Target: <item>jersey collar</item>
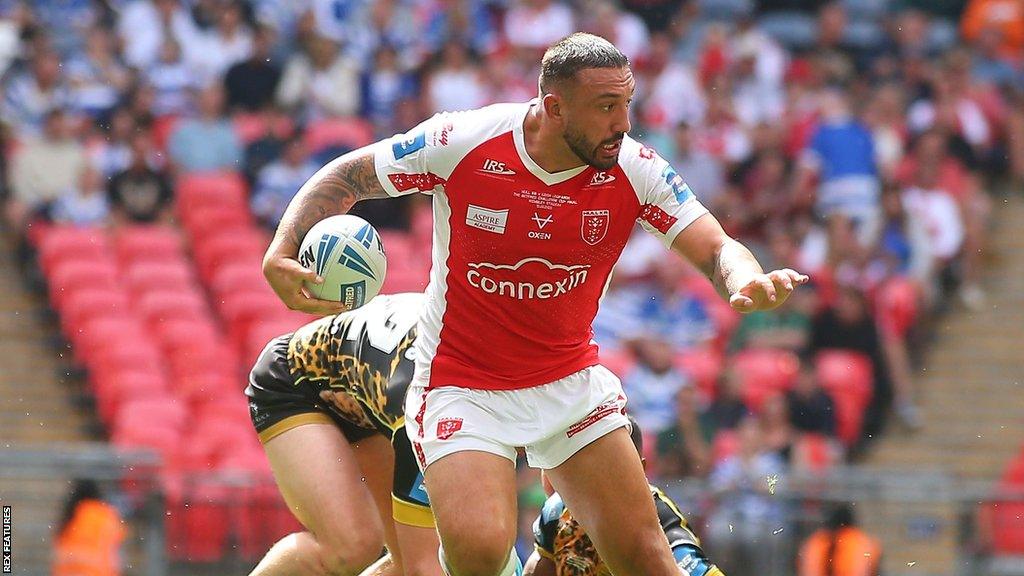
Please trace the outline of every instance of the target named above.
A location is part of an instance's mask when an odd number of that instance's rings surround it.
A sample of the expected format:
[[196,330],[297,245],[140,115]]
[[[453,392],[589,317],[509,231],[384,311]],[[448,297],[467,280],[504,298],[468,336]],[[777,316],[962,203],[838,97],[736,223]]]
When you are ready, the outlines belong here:
[[540,104],[538,99],[533,99],[525,105],[513,128],[513,136],[514,144],[521,161],[528,171],[548,186],[555,185],[566,181],[580,174],[589,167],[585,165],[554,173],[549,173],[541,167],[529,156],[525,145],[524,124],[526,116],[533,106]]

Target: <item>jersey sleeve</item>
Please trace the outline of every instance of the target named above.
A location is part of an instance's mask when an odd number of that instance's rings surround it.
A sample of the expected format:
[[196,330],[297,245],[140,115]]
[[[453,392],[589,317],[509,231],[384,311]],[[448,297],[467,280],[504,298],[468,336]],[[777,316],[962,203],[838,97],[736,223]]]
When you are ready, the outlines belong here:
[[543,556],[553,560],[555,553],[554,542],[559,520],[564,510],[564,504],[560,496],[556,493],[549,497],[542,508],[541,513],[535,521],[533,527],[535,546],[536,550]]
[[389,196],[398,196],[415,193],[431,193],[435,187],[444,184],[444,179],[437,171],[436,167],[451,150],[446,148],[447,141],[446,126],[451,131],[451,120],[447,114],[439,113],[404,134],[398,134],[374,144],[374,165],[379,182]]
[[640,203],[640,212],[638,220],[644,229],[653,234],[664,244],[669,247],[680,232],[708,211],[698,200],[690,188],[672,166],[652,149],[626,137],[620,157],[620,161],[636,192]]
[[373,145],[375,170],[378,180],[389,196],[396,196],[415,193],[431,193],[444,190],[445,183],[456,167],[471,150],[487,140],[510,129],[513,118],[518,118],[520,105],[496,104],[476,110],[438,113],[409,131],[381,141]]

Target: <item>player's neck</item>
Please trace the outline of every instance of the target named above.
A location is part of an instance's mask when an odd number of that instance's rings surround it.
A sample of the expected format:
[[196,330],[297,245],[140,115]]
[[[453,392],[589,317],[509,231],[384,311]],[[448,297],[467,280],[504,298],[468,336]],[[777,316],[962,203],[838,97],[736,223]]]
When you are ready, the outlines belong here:
[[552,174],[577,168],[585,164],[567,145],[561,135],[554,131],[545,117],[541,105],[531,107],[524,120],[524,145],[527,153],[533,161],[545,171]]

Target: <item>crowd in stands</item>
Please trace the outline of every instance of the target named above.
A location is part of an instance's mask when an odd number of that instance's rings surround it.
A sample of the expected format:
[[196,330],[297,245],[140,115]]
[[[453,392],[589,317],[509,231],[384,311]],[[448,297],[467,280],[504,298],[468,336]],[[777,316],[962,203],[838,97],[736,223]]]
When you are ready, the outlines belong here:
[[[1024,4],[1016,0],[263,0],[0,0],[0,112],[3,152],[0,164],[5,227],[29,255],[33,228],[41,221],[79,226],[182,225],[174,208],[178,183],[189,175],[229,171],[243,177],[252,214],[265,230],[273,230],[296,189],[324,162],[355,145],[406,130],[435,112],[532,99],[543,48],[576,29],[602,34],[629,56],[637,83],[632,133],[666,158],[730,233],[751,247],[765,267],[792,267],[813,277],[780,312],[737,316],[723,303],[710,285],[641,231],[628,244],[594,328],[606,363],[621,374],[631,409],[650,437],[648,459],[653,476],[705,478],[714,490],[740,492],[743,499],[709,513],[711,534],[725,541],[743,536],[721,526],[777,522],[762,479],[820,470],[861,453],[868,440],[885,432],[890,413],[910,431],[922,425],[913,372],[929,320],[951,306],[985,306],[980,277],[993,207],[992,182],[1024,181]],[[416,234],[430,203],[418,197],[367,203],[356,210],[391,235]],[[524,509],[536,512],[537,493],[530,477],[524,480]]]

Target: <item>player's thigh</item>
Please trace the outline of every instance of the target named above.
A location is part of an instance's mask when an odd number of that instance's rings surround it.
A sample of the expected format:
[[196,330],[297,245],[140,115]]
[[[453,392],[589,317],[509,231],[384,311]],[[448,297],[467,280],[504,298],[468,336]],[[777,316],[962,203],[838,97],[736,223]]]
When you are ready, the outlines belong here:
[[401,553],[404,576],[443,576],[438,557],[439,539],[435,528],[412,526],[396,522],[394,524],[396,530],[399,549]]
[[550,479],[574,517],[579,521],[593,541],[599,553],[615,574],[648,575],[677,573],[668,543],[659,523],[653,498],[640,459],[625,426],[602,436],[574,454],[560,466],[547,471]]
[[486,555],[489,561],[507,559],[508,552],[514,544],[517,527],[517,507],[514,463],[505,457],[484,451],[466,450],[447,455],[428,466],[424,474],[426,488],[441,540],[448,558],[453,565],[473,560],[480,555]]
[[[383,543],[383,527],[372,492],[368,486],[380,482],[372,470],[368,473],[359,466],[359,460],[391,457],[389,442],[371,443],[360,448],[360,458],[336,425],[328,423],[311,423],[289,429],[267,441],[264,446],[279,488],[289,507],[300,521],[322,544],[331,548],[361,548]],[[391,482],[390,472],[383,481]]]

